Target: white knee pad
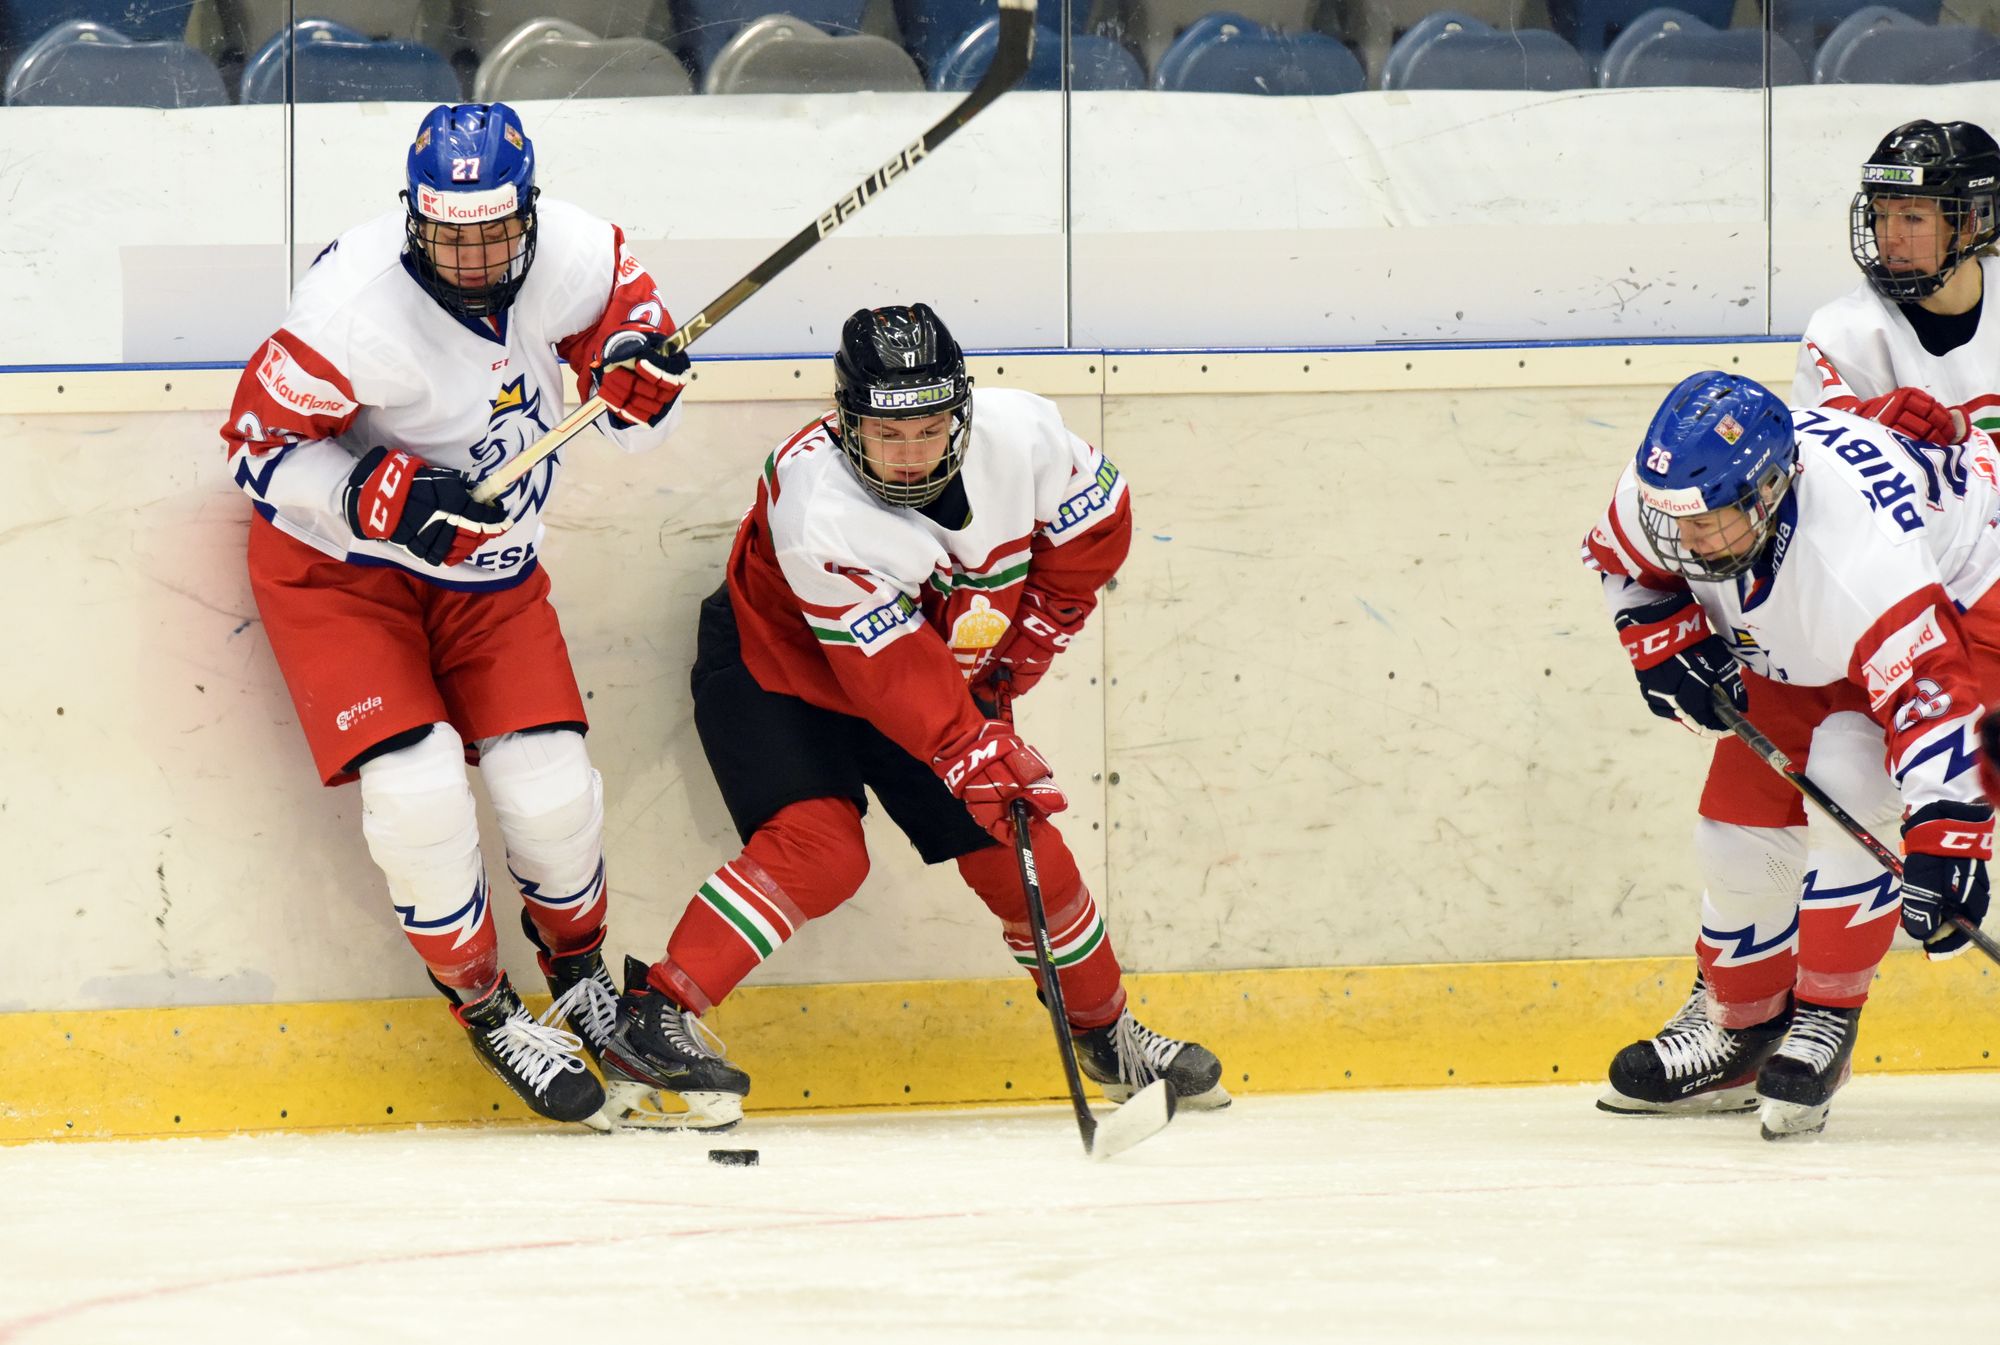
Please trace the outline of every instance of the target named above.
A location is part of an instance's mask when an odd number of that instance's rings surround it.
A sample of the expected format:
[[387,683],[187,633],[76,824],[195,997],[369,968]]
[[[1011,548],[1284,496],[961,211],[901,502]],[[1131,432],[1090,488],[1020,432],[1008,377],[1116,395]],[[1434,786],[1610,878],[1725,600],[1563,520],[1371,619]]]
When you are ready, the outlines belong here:
[[1717,949],[1720,966],[1759,961],[1794,949],[1796,942],[1796,915],[1802,879],[1806,871],[1807,840],[1805,827],[1759,828],[1701,819],[1696,823],[1695,846],[1706,884],[1702,905],[1702,940]]
[[486,913],[485,881],[479,848],[474,800],[467,779],[461,741],[449,725],[440,723],[418,744],[370,760],[359,768],[364,834],[372,857],[385,874],[397,915],[407,930],[433,936],[457,933],[460,945],[479,927]]
[[[1899,847],[1901,796],[1885,765],[1886,745],[1882,728],[1859,712],[1844,712],[1829,716],[1813,733],[1805,771],[1818,787],[1886,845]],[[1814,807],[1809,807],[1807,870],[1809,876],[1802,901],[1812,909],[1852,908],[1850,926],[1895,915],[1899,888],[1880,863],[1841,827]]]
[[481,741],[481,771],[506,843],[510,867],[527,900],[571,920],[579,918],[603,898],[603,798],[601,777],[591,766],[582,735],[572,729],[505,734]]

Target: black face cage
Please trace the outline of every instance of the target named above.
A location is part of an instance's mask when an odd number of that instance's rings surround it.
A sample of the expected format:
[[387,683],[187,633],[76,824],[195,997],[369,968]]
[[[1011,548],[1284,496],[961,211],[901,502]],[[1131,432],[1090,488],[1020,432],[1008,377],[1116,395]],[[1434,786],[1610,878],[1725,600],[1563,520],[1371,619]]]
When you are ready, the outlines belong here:
[[915,508],[931,503],[941,496],[962,468],[972,423],[972,404],[969,385],[971,379],[966,379],[967,389],[964,396],[951,410],[952,420],[946,450],[933,470],[926,477],[906,483],[882,479],[871,471],[866,460],[866,449],[860,431],[861,414],[851,409],[845,397],[836,397],[836,408],[840,430],[840,443],[854,473],[864,487],[888,505],[901,508]]
[[510,218],[525,221],[520,251],[503,278],[471,289],[457,286],[443,279],[434,253],[446,253],[477,244],[424,243],[420,231],[427,224],[439,224],[417,214],[413,206],[406,209],[406,253],[422,285],[440,305],[459,316],[476,319],[497,315],[510,306],[522,288],[534,257],[538,229],[535,202],[541,189],[531,189],[526,206]]
[[1641,527],[1663,567],[1688,579],[1706,581],[1730,580],[1748,571],[1762,555],[1776,531],[1778,510],[1791,484],[1790,467],[1774,464],[1761,476],[1754,486],[1731,504],[1743,510],[1751,527],[1750,541],[1743,547],[1717,556],[1705,556],[1683,544],[1675,517],[1640,502]]
[[[1937,196],[1879,188],[1865,188],[1855,194],[1850,206],[1850,238],[1852,255],[1875,291],[1893,302],[1916,302],[1937,292],[1946,283],[1957,266],[2000,236],[2000,211],[1993,191],[1953,196]],[[1940,207],[1940,223],[1951,230],[1953,241],[1935,272],[1922,273],[1891,268],[1882,261],[1875,228],[1873,200],[1877,197],[1936,200]],[[1968,235],[1958,242],[1968,220],[1972,224]]]

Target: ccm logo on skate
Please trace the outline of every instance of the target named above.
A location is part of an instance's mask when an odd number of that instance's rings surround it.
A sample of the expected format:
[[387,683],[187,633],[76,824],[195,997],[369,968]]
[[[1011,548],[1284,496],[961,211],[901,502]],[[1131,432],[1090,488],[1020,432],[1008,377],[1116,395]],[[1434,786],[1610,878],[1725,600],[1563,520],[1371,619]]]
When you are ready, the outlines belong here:
[[1943,647],[1949,640],[1933,608],[1926,608],[1922,615],[1889,636],[1863,665],[1864,683],[1869,696],[1871,710],[1879,710],[1887,703],[1891,695],[1910,680],[1914,664],[1918,659]]
[[271,339],[258,365],[257,379],[275,400],[307,416],[343,416],[358,410],[358,403],[349,398],[335,386],[304,371],[282,345]]
[[379,696],[372,696],[336,714],[336,727],[344,733],[361,720],[383,709],[383,698]]

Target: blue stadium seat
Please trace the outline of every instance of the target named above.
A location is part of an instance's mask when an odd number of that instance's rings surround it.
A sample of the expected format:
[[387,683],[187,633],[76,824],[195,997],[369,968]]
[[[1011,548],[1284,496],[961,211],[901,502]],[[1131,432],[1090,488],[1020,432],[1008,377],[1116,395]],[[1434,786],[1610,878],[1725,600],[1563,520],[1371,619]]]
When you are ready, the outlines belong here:
[[297,42],[294,100],[301,103],[326,102],[393,101],[456,103],[462,97],[458,78],[442,54],[414,42],[399,40],[372,41],[351,28],[327,20],[307,19],[273,36],[244,64],[240,101],[245,104],[279,103],[287,99],[286,76],[290,57],[288,36]]
[[1220,13],[1207,16],[1187,26],[1162,56],[1154,77],[1154,88],[1168,91],[1237,93],[1265,95],[1329,95],[1359,91],[1367,80],[1358,58],[1334,38],[1319,33],[1277,34],[1237,14]]
[[[1078,34],[1071,37],[1071,88],[1078,90],[1129,90],[1146,88],[1145,74],[1136,57],[1114,38]],[[989,19],[962,37],[931,71],[928,87],[934,91],[969,91],[990,66],[998,44],[999,19]],[[1062,47],[1060,34],[1054,29],[1039,29],[1030,67],[1016,88],[1034,90],[1060,89],[1062,76]]]
[[[944,87],[936,83],[936,69],[970,35],[988,21],[998,22],[998,0],[894,0],[894,11],[905,47],[931,78],[933,88]],[[1062,0],[1041,0],[1036,11],[1038,54],[1060,28]],[[1093,0],[1072,0],[1072,34],[1086,34]]]
[[205,57],[179,41],[137,42],[99,23],[71,20],[46,32],[16,56],[6,78],[4,95],[7,106],[118,106],[164,108],[202,107],[227,104],[230,99],[216,70]]
[[69,22],[85,21],[116,33],[136,43],[182,40],[195,0],[5,0],[0,3],[0,48],[22,49],[48,31]]
[[1578,52],[1554,32],[1537,29],[1503,31],[1462,13],[1446,11],[1429,15],[1410,28],[1392,47],[1383,65],[1382,89],[1557,90],[1590,87],[1594,73]]
[[700,72],[705,72],[715,55],[748,23],[762,17],[781,14],[809,23],[834,36],[858,34],[867,0],[672,0],[671,8],[678,49]]
[[[1767,0],[1773,26],[1804,57],[1816,52],[1835,28],[1854,13],[1873,4],[1879,0]],[[1887,6],[1924,23],[1937,23],[1940,11],[1940,0],[1896,0]]]
[[[1598,61],[1608,49],[1614,39],[1636,20],[1658,7],[1658,0],[1549,0],[1548,6],[1553,30],[1567,40],[1588,60]],[[1676,8],[1713,28],[1725,30],[1729,26],[1735,0],[1688,0]]]
[[[1599,68],[1602,87],[1711,87],[1760,88],[1765,84],[1765,35],[1761,29],[1719,30],[1684,10],[1661,6],[1635,18],[1608,47]],[[1795,50],[1783,38],[1772,37],[1770,55],[1770,83],[1775,86],[1806,83],[1808,73]]]
[[1955,25],[1932,27],[1887,6],[1876,5],[1859,10],[1835,27],[1826,39],[1814,63],[1815,83],[1938,84],[2000,79],[2000,38],[1983,30]]

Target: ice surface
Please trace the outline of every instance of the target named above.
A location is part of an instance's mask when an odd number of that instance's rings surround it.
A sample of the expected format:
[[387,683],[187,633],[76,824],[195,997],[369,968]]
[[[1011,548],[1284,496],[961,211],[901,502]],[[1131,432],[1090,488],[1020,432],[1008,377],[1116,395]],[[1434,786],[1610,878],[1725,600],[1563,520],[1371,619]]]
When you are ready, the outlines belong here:
[[[1219,1114],[1182,1114],[1165,1133],[1108,1164],[1087,1161],[1064,1109],[752,1119],[727,1137],[511,1130],[440,1130],[119,1143],[60,1142],[0,1149],[0,1342],[536,1341],[1037,1341],[1665,1341],[1992,1341],[2000,1337],[1992,1232],[2000,1202],[2000,1075],[1861,1077],[1841,1095],[1825,1136],[1775,1145],[1759,1140],[1754,1118],[1617,1118],[1594,1110],[1591,1089],[1559,1088],[1252,1097]],[[758,1168],[711,1166],[708,1147],[757,1147]]]

